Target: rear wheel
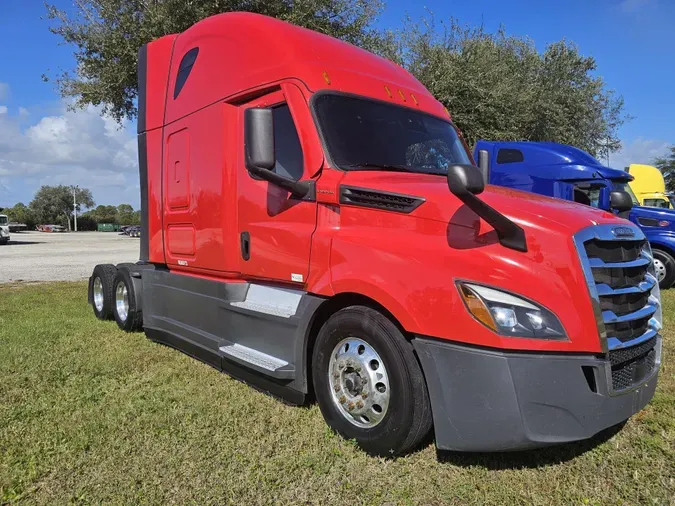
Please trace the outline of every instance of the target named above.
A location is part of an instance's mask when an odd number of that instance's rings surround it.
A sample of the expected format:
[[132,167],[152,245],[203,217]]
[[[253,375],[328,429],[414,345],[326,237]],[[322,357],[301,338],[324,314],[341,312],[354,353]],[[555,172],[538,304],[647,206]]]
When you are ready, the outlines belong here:
[[352,306],[337,312],[322,327],[315,344],[312,363],[313,382],[319,406],[328,425],[347,439],[355,439],[362,448],[372,454],[386,456],[403,454],[415,448],[428,434],[432,423],[430,403],[423,375],[412,348],[398,329],[388,318],[371,308],[360,306]]
[[653,248],[654,265],[660,289],[665,289],[670,288],[675,282],[675,259],[668,253],[664,251]]
[[115,266],[110,264],[100,264],[95,267],[91,279],[92,305],[95,314],[98,319],[105,320],[112,319],[114,281],[117,270]]
[[124,267],[118,270],[114,281],[115,291],[115,300],[113,310],[114,318],[120,329],[129,332],[140,330],[142,327],[142,315],[138,303],[138,294],[135,293],[133,281],[128,268]]

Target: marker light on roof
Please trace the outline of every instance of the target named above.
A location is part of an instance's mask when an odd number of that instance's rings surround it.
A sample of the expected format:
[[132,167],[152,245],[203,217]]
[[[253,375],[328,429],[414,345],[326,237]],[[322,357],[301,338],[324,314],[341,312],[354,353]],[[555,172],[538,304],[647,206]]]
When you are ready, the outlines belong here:
[[331,83],[330,77],[326,71],[323,72],[323,77],[326,83],[330,85]]

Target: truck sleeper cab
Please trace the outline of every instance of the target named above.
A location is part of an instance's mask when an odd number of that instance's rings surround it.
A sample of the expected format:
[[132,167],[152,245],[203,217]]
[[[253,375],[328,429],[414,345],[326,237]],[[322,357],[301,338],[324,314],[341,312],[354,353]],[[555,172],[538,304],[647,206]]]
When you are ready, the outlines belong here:
[[467,451],[507,451],[587,438],[628,418],[652,399],[661,357],[660,304],[649,247],[640,229],[604,211],[506,189],[487,188],[446,111],[417,80],[399,66],[346,43],[263,16],[233,12],[205,19],[181,34],[162,37],[139,50],[139,155],[142,218],[141,251],[137,265],[97,265],[90,279],[89,299],[97,318],[114,318],[123,330],[143,330],[151,339],[168,344],[240,379],[299,405],[314,395],[329,426],[379,456],[403,454],[421,443],[433,426],[438,448]]
[[673,209],[672,201],[670,199],[671,195],[667,193],[663,175],[657,167],[641,164],[631,164],[628,168],[628,172],[634,179],[628,183],[635,196],[641,206]]
[[[612,190],[626,191],[632,197],[633,205],[629,212],[618,213],[640,227],[652,247],[657,278],[661,289],[670,288],[675,282],[675,210],[643,206],[632,190],[634,186],[633,175],[621,170],[605,167],[588,153],[573,147],[556,143],[539,142],[486,141],[482,140],[475,145],[474,155],[479,161],[485,179],[489,183],[580,203],[603,209],[610,209],[609,195]],[[651,167],[659,173],[658,169]]]

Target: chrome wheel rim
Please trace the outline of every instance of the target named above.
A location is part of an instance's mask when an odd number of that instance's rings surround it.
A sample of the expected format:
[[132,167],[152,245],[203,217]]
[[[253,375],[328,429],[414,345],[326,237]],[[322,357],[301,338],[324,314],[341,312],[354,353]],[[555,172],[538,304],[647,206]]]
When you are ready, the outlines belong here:
[[104,302],[104,295],[103,291],[102,282],[100,278],[96,277],[93,284],[93,295],[94,305],[97,311],[101,312],[103,308]]
[[657,279],[660,282],[665,278],[666,274],[666,268],[664,263],[659,259],[655,257],[653,260]]
[[126,321],[128,314],[129,309],[128,292],[126,285],[122,280],[117,284],[116,291],[116,308],[118,316],[121,321]]
[[347,421],[361,428],[372,428],[379,424],[385,417],[390,400],[390,388],[387,371],[384,362],[372,346],[363,340],[355,337],[350,337],[339,342],[333,350],[330,358],[328,375],[332,399],[338,410]]

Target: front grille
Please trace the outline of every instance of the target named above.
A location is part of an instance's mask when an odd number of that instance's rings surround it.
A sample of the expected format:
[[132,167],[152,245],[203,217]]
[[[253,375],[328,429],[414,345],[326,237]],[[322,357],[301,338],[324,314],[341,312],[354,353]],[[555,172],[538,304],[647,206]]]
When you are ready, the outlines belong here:
[[392,193],[378,190],[373,190],[353,187],[342,185],[340,188],[340,203],[404,213],[409,213],[421,205],[425,200],[419,197]]
[[641,382],[652,374],[656,365],[656,348],[657,339],[654,337],[643,343],[629,348],[613,350],[609,352],[609,359],[611,366],[612,386],[615,391],[623,390]]
[[635,293],[628,293],[613,295],[608,295],[604,296],[600,299],[601,305],[601,310],[605,311],[609,310],[614,312],[617,316],[621,316],[630,313],[634,312],[642,308],[647,304],[649,297],[649,292],[637,292]]
[[647,271],[648,265],[643,266],[616,268],[605,268],[601,267],[593,269],[594,277],[596,284],[605,284],[614,289],[629,287],[639,284],[643,280]]
[[586,253],[589,258],[598,258],[607,263],[623,262],[636,260],[640,254],[645,241],[603,241],[595,239],[585,243]]
[[[658,324],[653,317],[660,308],[657,282],[650,270],[651,262],[648,253],[643,251],[646,243],[643,233],[636,227],[615,227],[608,225],[598,225],[584,230],[575,236],[585,275],[599,313],[603,319],[597,323],[605,332],[608,365],[611,369],[612,390],[620,391],[641,383],[653,372],[658,362],[657,352]],[[634,234],[623,239],[617,239],[615,232],[625,233],[627,229]],[[658,297],[651,297],[653,291]]]
[[626,343],[643,335],[649,329],[649,317],[639,318],[641,319],[632,320],[627,322],[607,323],[605,325],[606,332],[609,337],[613,337],[617,339],[622,343]]

